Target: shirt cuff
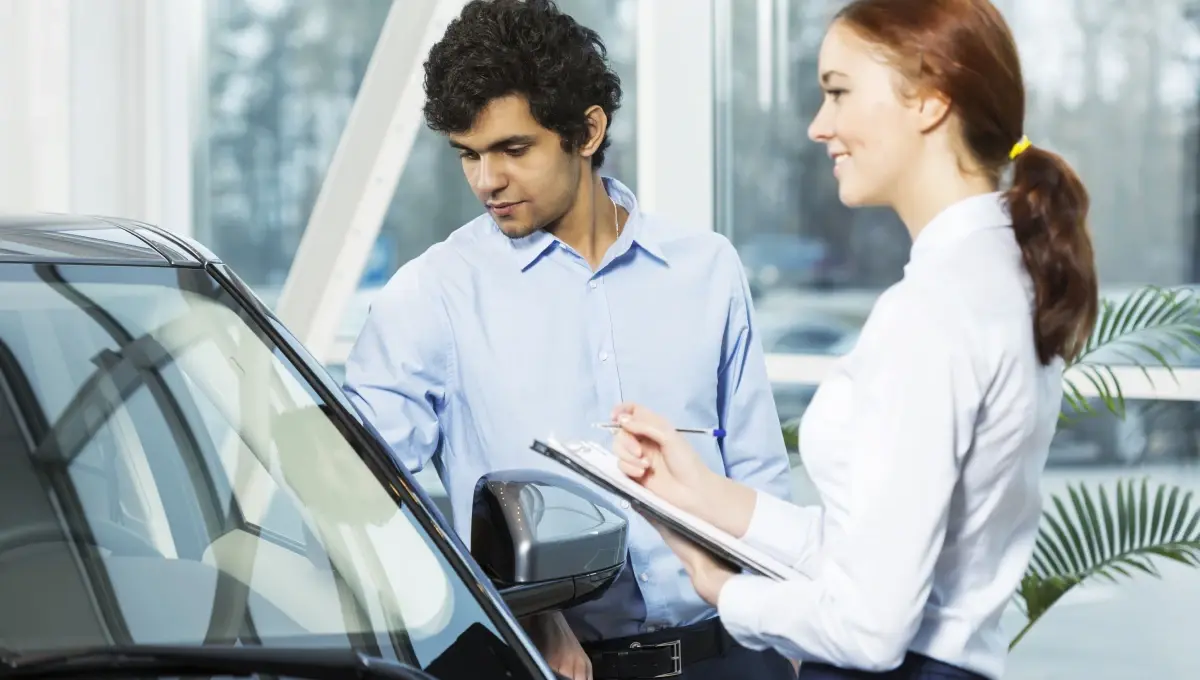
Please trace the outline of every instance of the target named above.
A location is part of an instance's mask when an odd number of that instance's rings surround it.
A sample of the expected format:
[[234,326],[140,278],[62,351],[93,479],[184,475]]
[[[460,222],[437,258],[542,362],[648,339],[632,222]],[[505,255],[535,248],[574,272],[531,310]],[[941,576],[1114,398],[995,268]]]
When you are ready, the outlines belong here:
[[756,494],[756,503],[747,530],[742,539],[746,543],[758,549],[777,555],[781,553],[790,557],[798,557],[797,552],[807,538],[803,528],[795,520],[799,508],[794,505],[760,490]]
[[723,586],[719,595],[717,604],[718,614],[724,627],[739,644],[750,649],[758,651],[765,649],[770,646],[762,640],[762,625],[761,614],[772,606],[778,606],[778,602],[774,602],[772,592],[777,584],[769,579],[759,576],[742,574],[733,576]]

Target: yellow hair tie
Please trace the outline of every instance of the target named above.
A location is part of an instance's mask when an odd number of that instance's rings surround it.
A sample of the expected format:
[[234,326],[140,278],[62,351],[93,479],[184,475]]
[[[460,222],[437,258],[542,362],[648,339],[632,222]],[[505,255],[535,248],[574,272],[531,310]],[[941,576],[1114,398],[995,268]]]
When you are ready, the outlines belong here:
[[1009,154],[1010,160],[1017,158],[1022,153],[1030,147],[1031,143],[1027,136],[1023,136],[1012,148]]

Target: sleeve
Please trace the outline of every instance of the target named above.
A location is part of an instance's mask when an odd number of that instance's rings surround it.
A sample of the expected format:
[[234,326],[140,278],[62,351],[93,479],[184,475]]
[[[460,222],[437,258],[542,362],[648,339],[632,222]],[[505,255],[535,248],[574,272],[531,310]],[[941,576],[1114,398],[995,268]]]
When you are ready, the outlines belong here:
[[399,462],[412,472],[420,471],[437,452],[441,439],[441,426],[439,419],[452,375],[449,325],[440,296],[424,266],[422,257],[403,266],[372,303],[366,322],[347,359],[344,390],[365,419],[380,433]]
[[910,296],[875,311],[882,317],[863,331],[852,372],[851,437],[845,456],[852,470],[844,493],[848,501],[846,522],[836,539],[826,535],[817,578],[777,582],[746,574],[733,577],[722,591],[718,604],[722,620],[736,639],[754,649],[773,647],[788,656],[869,671],[883,671],[898,667],[919,627],[931,588],[934,570],[944,540],[951,500],[958,482],[961,461],[971,445],[981,392],[965,347],[931,303]]
[[729,310],[722,349],[722,361],[718,376],[718,412],[719,426],[726,431],[721,446],[726,476],[778,498],[791,500],[793,493],[790,465],[783,438],[782,429],[766,369],[765,359],[755,323],[749,285],[740,261],[732,245],[725,241],[725,252],[731,274]]
[[755,507],[747,531],[742,537],[743,541],[803,573],[805,564],[819,549],[822,539],[823,509],[819,506],[799,506],[759,491],[756,496]]

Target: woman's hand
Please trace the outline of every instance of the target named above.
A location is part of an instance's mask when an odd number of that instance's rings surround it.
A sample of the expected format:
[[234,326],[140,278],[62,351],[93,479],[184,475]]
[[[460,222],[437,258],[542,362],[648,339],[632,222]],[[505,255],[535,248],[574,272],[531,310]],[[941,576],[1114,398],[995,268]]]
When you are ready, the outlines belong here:
[[621,428],[616,432],[613,450],[618,457],[620,469],[628,476],[663,499],[694,514],[703,506],[706,496],[711,501],[719,482],[724,479],[706,466],[692,447],[665,418],[641,406],[633,404],[622,404],[614,410],[613,419]]
[[665,542],[681,560],[699,596],[713,606],[717,606],[721,590],[734,573],[715,559],[710,553],[683,538],[670,529],[647,517],[648,520],[663,537]]

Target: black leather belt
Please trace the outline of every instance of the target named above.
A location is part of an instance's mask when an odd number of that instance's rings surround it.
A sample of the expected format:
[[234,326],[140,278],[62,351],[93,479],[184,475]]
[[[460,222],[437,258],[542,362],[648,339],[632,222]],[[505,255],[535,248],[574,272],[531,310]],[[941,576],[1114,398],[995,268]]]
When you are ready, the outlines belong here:
[[698,662],[724,655],[735,643],[716,617],[697,624],[633,636],[583,644],[592,662],[593,676],[596,680],[610,680],[668,678],[680,675],[684,669]]

